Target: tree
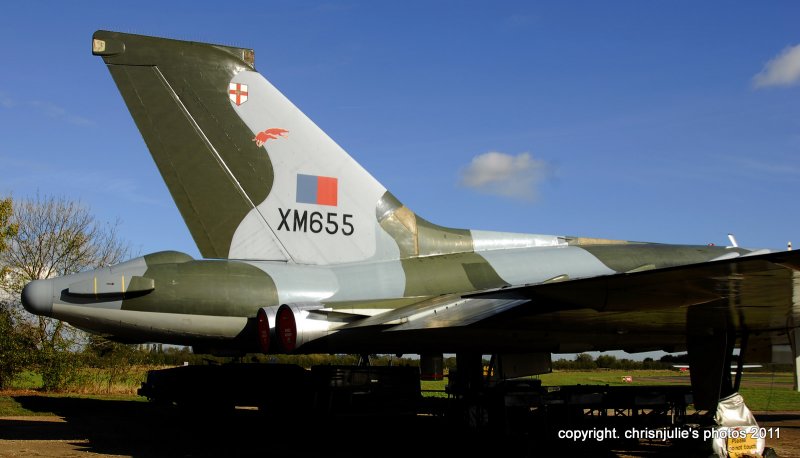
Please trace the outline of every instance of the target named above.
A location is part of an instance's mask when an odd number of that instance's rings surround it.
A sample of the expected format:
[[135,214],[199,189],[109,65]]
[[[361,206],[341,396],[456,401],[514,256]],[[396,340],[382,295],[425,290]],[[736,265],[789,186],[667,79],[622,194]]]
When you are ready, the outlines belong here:
[[575,360],[576,368],[581,369],[596,369],[597,365],[591,355],[587,353],[581,353],[576,356]]
[[617,358],[612,355],[607,355],[601,354],[596,358],[595,363],[598,368],[608,368],[606,369],[616,368],[617,362]]
[[[13,212],[13,204],[12,199],[9,197],[0,200],[0,255],[6,251],[8,247],[8,241],[18,233],[18,225],[11,221]],[[6,274],[7,268],[4,264],[0,264],[0,279],[4,279]]]
[[[3,286],[17,304],[22,287],[29,281],[66,275],[84,270],[97,268],[118,263],[129,255],[130,249],[117,238],[117,224],[100,224],[91,214],[88,209],[79,203],[61,198],[38,196],[34,199],[22,200],[13,214],[11,221],[16,229],[6,250],[2,255],[2,263],[7,269]],[[47,390],[62,389],[74,371],[76,360],[74,351],[81,342],[81,332],[61,321],[39,316],[32,318],[28,315],[28,321],[32,323],[33,337],[38,353],[37,357],[43,380],[43,387]]]
[[29,328],[24,321],[17,320],[9,308],[4,303],[0,318],[0,390],[7,389],[10,382],[22,371],[29,367],[33,359],[35,348],[35,343],[30,334],[24,331]]
[[134,344],[125,344],[111,341],[99,335],[90,334],[84,349],[85,363],[98,368],[103,368],[106,380],[106,393],[112,393],[115,384],[131,377],[135,372],[135,367],[143,362],[147,353]]
[[[28,329],[14,311],[12,297],[6,293],[0,296],[0,389],[6,389],[17,374],[29,366],[34,345]],[[13,208],[12,198],[8,197],[0,200],[0,257],[8,248],[10,239],[16,236],[18,229],[18,225],[12,222]],[[5,282],[9,269],[4,263],[0,263],[0,282]]]

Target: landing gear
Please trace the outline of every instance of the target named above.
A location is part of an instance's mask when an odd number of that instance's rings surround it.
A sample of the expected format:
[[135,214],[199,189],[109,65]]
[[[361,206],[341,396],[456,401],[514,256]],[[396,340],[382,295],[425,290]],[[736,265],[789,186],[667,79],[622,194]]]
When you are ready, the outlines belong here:
[[478,353],[456,353],[456,369],[450,372],[449,382],[446,390],[448,394],[456,398],[454,418],[472,430],[480,430],[488,425],[488,414],[483,401],[483,396],[485,385],[482,355]]
[[736,379],[736,384],[731,377],[731,363],[735,357],[733,353],[736,339],[735,333],[715,330],[710,333],[702,335],[687,335],[687,344],[690,367],[690,373],[695,409],[700,410],[715,411],[719,400],[727,397],[736,392],[740,378],[740,372]]
[[794,391],[800,391],[800,328],[793,327],[794,322],[793,318],[790,322],[791,329],[789,332],[789,338],[792,355],[792,359],[794,380]]
[[[713,412],[713,423],[705,430],[711,437],[711,447],[718,456],[728,456],[729,447],[736,447],[736,453],[756,454],[760,456],[764,449],[764,440],[747,434],[738,442],[731,442],[731,436],[740,436],[742,431],[758,431],[758,426],[754,417],[738,392],[741,382],[745,352],[747,348],[748,334],[745,329],[737,332],[724,308],[716,304],[715,306],[690,308],[687,315],[687,344],[694,405],[695,409],[708,411],[708,419]],[[740,351],[738,355],[734,354],[737,337],[740,344]]]

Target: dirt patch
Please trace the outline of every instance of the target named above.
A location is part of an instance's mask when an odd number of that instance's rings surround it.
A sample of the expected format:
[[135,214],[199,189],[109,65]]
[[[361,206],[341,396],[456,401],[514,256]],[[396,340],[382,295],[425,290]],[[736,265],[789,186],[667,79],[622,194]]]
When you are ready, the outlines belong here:
[[800,458],[800,413],[796,412],[756,412],[755,415],[760,427],[767,429],[766,442],[766,446],[774,448],[780,458]]
[[86,451],[90,446],[90,441],[85,438],[81,438],[63,418],[50,416],[24,417],[0,417],[0,427],[3,431],[0,437],[13,437],[13,439],[0,439],[0,456],[14,456],[61,457],[84,456],[113,456],[111,455],[102,455]]

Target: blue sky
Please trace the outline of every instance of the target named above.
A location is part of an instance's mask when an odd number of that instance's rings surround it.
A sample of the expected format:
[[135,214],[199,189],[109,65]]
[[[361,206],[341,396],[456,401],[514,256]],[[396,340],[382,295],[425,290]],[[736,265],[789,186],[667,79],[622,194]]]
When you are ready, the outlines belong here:
[[90,38],[98,28],[255,48],[257,68],[400,199],[423,217],[443,225],[489,230],[576,235],[675,243],[727,244],[726,233],[733,232],[743,246],[783,248],[790,239],[800,244],[797,186],[800,176],[800,50],[800,5],[796,2],[287,2],[59,2],[28,2],[4,4],[0,20],[0,194],[23,198],[40,192],[82,201],[103,221],[121,221],[120,234],[141,254],[171,248],[199,255],[102,61],[90,54]]

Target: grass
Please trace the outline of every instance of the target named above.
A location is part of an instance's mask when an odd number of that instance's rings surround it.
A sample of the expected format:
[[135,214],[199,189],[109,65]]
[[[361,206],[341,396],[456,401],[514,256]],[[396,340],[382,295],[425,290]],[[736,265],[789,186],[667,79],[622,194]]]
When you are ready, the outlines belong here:
[[42,385],[42,378],[40,374],[30,371],[24,371],[16,376],[9,385],[9,388],[13,390],[32,390],[40,388]]
[[753,411],[789,411],[800,412],[800,393],[789,389],[750,388],[746,387],[742,387],[740,393],[744,398],[748,407]]
[[[638,386],[645,385],[656,385],[689,384],[689,379],[688,375],[669,370],[638,370],[634,371],[618,370],[588,370],[584,371],[558,371],[538,376],[544,386],[585,385],[606,385],[617,386],[634,385]],[[622,380],[627,376],[632,377],[632,382],[628,383]]]
[[[0,393],[0,417],[11,416],[58,416],[59,412],[44,409],[24,407],[20,399],[29,398],[34,396],[40,398],[47,398],[56,401],[58,400],[85,399],[101,401],[118,401],[141,402],[147,402],[146,399],[136,395],[110,395],[106,394],[98,395],[85,395],[66,393],[45,393],[33,391],[6,391]],[[49,403],[57,407],[58,403]]]
[[[103,394],[128,395],[134,394],[146,377],[147,371],[156,368],[143,366],[128,366],[130,367],[108,369],[104,368],[86,368],[78,369],[67,386],[66,392],[78,394],[92,394],[96,395]],[[9,388],[13,390],[39,390],[42,386],[42,378],[40,374],[30,371],[26,371],[19,374],[10,384]]]
[[[587,370],[585,371],[559,371],[534,377],[541,380],[543,386],[589,385],[631,386],[666,385],[691,385],[688,373],[669,370]],[[753,372],[744,374],[740,391],[748,406],[753,411],[800,411],[800,393],[792,389],[793,379],[790,373]],[[422,389],[443,391],[448,381],[422,381]],[[447,396],[442,392],[423,393],[427,396]],[[633,377],[630,383],[622,381],[625,376]]]
[[9,392],[0,392],[0,416],[40,416],[55,415],[51,412],[37,412],[26,409],[15,399],[15,393]]
[[67,391],[71,393],[88,394],[100,394],[131,395],[136,394],[137,390],[145,379],[148,371],[155,368],[142,366],[133,366],[124,368],[108,369],[90,368],[80,369],[76,375],[75,379],[69,384]]
[[423,397],[445,397],[449,396],[443,392],[447,384],[447,379],[443,380],[437,381],[421,381],[421,388],[423,391]]
[[[19,375],[11,385],[12,391],[0,392],[0,416],[54,415],[54,413],[27,410],[15,400],[20,396],[70,397],[83,399],[145,401],[135,394],[145,377],[148,367],[131,367],[122,372],[112,372],[102,369],[82,369],[68,389],[68,393],[39,393],[42,378],[35,372],[25,372]],[[648,370],[634,371],[612,370],[589,370],[585,371],[559,371],[538,376],[544,386],[585,385],[610,385],[614,386],[633,385],[690,385],[688,373],[668,370]],[[791,373],[745,373],[740,391],[752,411],[800,411],[800,394],[792,389],[793,380]],[[448,381],[421,381],[421,390],[432,390],[423,395],[434,397],[446,397],[444,389]],[[623,381],[623,376],[631,376],[633,380],[629,383]]]
[[104,400],[129,401],[147,401],[136,395],[136,391],[145,379],[147,371],[154,368],[141,366],[125,367],[124,370],[116,369],[85,368],[78,370],[64,393],[46,393],[41,391],[42,383],[42,376],[35,372],[28,371],[20,373],[10,384],[8,391],[0,392],[0,416],[51,416],[57,413],[47,410],[35,410],[27,409],[18,401],[23,397],[38,396],[56,400],[60,398]]
[[[689,384],[689,376],[674,371],[664,370],[643,370],[633,371],[611,370],[587,370],[585,371],[557,371],[552,373],[531,377],[542,381],[542,386],[589,385],[649,385],[672,384]],[[423,390],[443,390],[447,383],[446,379],[442,381],[421,381]],[[632,383],[626,383],[621,379],[625,376],[631,376],[633,379]],[[656,382],[655,378],[660,378]]]

